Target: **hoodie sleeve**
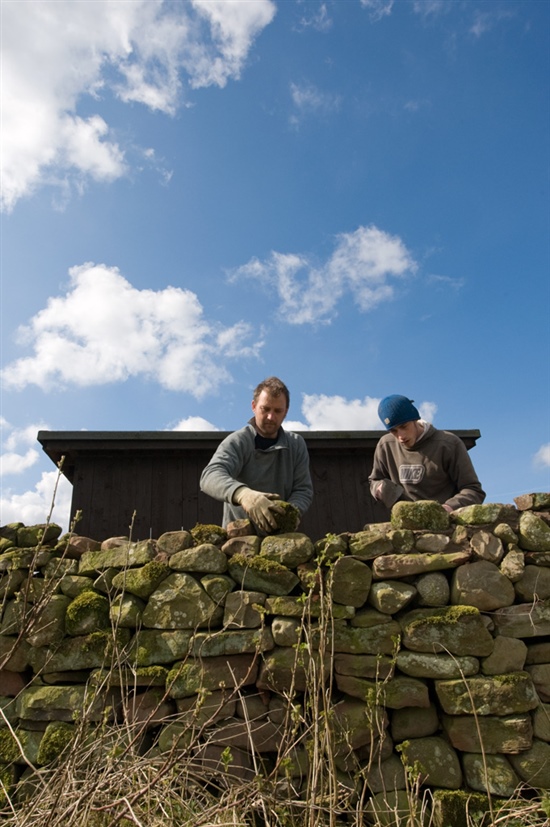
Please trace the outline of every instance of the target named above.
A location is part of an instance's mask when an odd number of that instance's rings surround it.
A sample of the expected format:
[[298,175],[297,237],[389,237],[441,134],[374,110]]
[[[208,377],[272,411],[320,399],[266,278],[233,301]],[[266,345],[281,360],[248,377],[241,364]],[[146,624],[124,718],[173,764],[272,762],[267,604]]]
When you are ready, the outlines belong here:
[[373,463],[373,468],[369,478],[370,491],[373,498],[380,501],[389,509],[399,500],[403,498],[407,499],[404,495],[404,489],[401,484],[392,481],[389,469],[385,460],[385,451],[384,444],[380,442],[376,446]]
[[455,485],[456,493],[444,503],[454,510],[467,505],[480,504],[484,501],[486,495],[478,478],[466,447],[460,438],[456,437],[454,448],[450,453],[447,470],[448,475]]

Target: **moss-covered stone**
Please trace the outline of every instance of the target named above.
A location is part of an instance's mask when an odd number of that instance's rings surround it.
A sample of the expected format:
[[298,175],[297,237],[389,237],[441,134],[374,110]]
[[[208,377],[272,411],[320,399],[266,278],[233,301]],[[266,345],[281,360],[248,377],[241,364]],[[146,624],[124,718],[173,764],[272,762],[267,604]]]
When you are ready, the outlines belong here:
[[432,532],[444,531],[449,528],[450,522],[449,514],[440,503],[429,500],[421,500],[414,502],[400,501],[393,506],[391,514],[391,524],[394,529],[426,530]]
[[113,625],[117,627],[133,629],[140,625],[145,607],[145,602],[133,594],[120,594],[115,597],[110,606],[110,618]]
[[488,795],[462,790],[447,790],[439,789],[434,791],[432,813],[435,827],[471,827],[472,822],[481,827],[490,827],[491,816]]
[[23,527],[24,524],[21,522],[13,522],[0,527],[0,538],[4,539],[8,539],[12,541],[15,546],[17,539],[17,533],[18,529]]
[[311,599],[304,599],[303,596],[276,596],[265,599],[265,610],[266,614],[286,617],[311,618],[319,618],[324,615],[329,615],[334,619],[345,619],[352,618],[355,613],[353,606],[347,606],[336,604],[327,605],[323,606],[319,600]]
[[439,609],[415,609],[405,614],[400,620],[405,647],[413,651],[426,652],[447,652],[453,655],[483,657],[490,655],[494,646],[493,638],[484,625],[480,612],[476,608],[467,606],[452,606]]
[[226,688],[229,692],[238,687],[247,686],[255,683],[258,668],[257,659],[254,654],[241,654],[232,656],[212,657],[201,659],[191,659],[177,664],[170,670],[167,681],[167,689],[169,696],[176,699],[190,697],[199,693]]
[[486,792],[494,796],[501,796],[507,798],[513,795],[520,783],[520,778],[515,772],[506,756],[502,755],[485,755],[474,753],[463,753],[462,760],[465,779],[467,786],[475,791]]
[[278,511],[273,511],[276,523],[276,527],[275,531],[280,534],[288,533],[292,533],[297,530],[301,517],[300,511],[289,502],[281,500],[275,500],[274,505],[278,507]]
[[300,647],[285,648],[279,647],[264,655],[257,682],[258,689],[285,693],[292,691],[304,692],[308,684],[308,673],[316,675],[315,679],[319,681],[328,679],[330,668],[328,659],[322,660],[317,653],[312,653]]
[[50,579],[60,579],[65,575],[76,575],[78,572],[78,560],[55,556],[41,569],[43,577],[47,580]]
[[504,543],[509,544],[517,544],[518,540],[518,536],[511,526],[506,523],[499,523],[493,528],[492,533],[499,539]]
[[519,545],[523,550],[538,552],[550,551],[550,527],[539,515],[529,511],[521,513],[519,524]]
[[3,808],[8,802],[17,781],[17,770],[15,765],[13,764],[6,765],[0,762],[0,808]]
[[46,765],[51,763],[59,757],[68,747],[71,743],[74,737],[75,729],[74,725],[66,722],[59,721],[48,724],[45,730],[38,749],[37,762],[40,765]]
[[281,595],[288,594],[299,582],[297,575],[281,564],[263,555],[258,555],[254,557],[248,557],[237,553],[229,560],[228,565],[229,574],[241,589],[264,591],[268,594]]
[[197,523],[190,531],[192,537],[195,545],[210,544],[217,546],[223,545],[227,539],[227,533],[225,529],[220,526],[212,524],[201,524]]
[[64,639],[62,647],[54,651],[48,647],[30,648],[28,652],[28,659],[35,673],[45,670],[50,673],[90,669],[102,666],[106,663],[110,663],[116,652],[118,658],[129,640],[131,632],[127,629],[118,629],[115,635],[111,632],[100,631],[84,636]]
[[69,597],[53,594],[41,605],[37,607],[33,622],[27,634],[26,638],[31,645],[37,647],[60,643],[64,637],[66,629],[66,613],[71,602]]
[[17,591],[19,590],[22,583],[25,579],[25,574],[21,571],[17,569],[0,574],[0,600],[4,601],[14,596]]
[[214,602],[194,577],[184,572],[178,572],[171,574],[161,582],[157,589],[150,596],[142,616],[143,625],[148,628],[165,629],[191,629],[204,627],[214,623],[217,616],[220,621],[224,610]]
[[511,516],[515,511],[514,507],[496,503],[485,503],[466,506],[457,509],[453,512],[452,521],[461,525],[483,525],[495,523]]
[[435,688],[441,706],[448,715],[506,715],[526,713],[536,708],[539,702],[531,677],[526,671],[501,675],[479,676],[446,681],[436,681]]
[[194,542],[191,532],[184,530],[179,531],[164,532],[157,540],[157,547],[159,551],[169,556],[179,551],[192,547]]
[[168,676],[168,668],[157,665],[133,668],[126,666],[122,666],[110,670],[102,669],[94,670],[90,677],[91,683],[96,686],[125,687],[131,688],[144,687],[164,687]]
[[79,574],[83,576],[97,575],[111,568],[122,569],[145,565],[155,558],[157,552],[155,543],[151,540],[142,541],[137,543],[131,543],[126,540],[120,540],[123,544],[110,548],[104,549],[102,544],[102,550],[86,552],[82,555],[79,565]]
[[541,740],[535,739],[531,747],[527,750],[515,755],[510,755],[510,762],[521,780],[535,788],[548,791],[550,788],[550,744]]
[[413,531],[409,529],[396,529],[388,532],[388,537],[391,541],[394,550],[399,553],[407,553],[412,552],[415,546],[415,536]]
[[9,764],[16,761],[20,755],[20,751],[15,738],[10,729],[6,728],[0,728],[0,764]]
[[65,575],[59,582],[58,586],[61,592],[67,596],[74,599],[85,591],[89,591],[93,590],[93,579],[89,577],[84,577],[77,575]]
[[299,565],[308,561],[314,556],[314,547],[312,542],[305,534],[297,533],[286,533],[278,535],[271,535],[264,538],[261,544],[260,555],[269,559],[275,561],[288,568],[295,568]]
[[92,591],[86,591],[71,601],[67,608],[65,622],[67,634],[71,636],[87,635],[93,632],[106,630],[111,628],[109,602],[105,596]]
[[5,537],[0,537],[0,554],[16,546],[16,541],[12,539]]
[[230,631],[198,632],[192,637],[191,652],[194,656],[206,658],[228,655],[235,655],[268,651],[274,648],[274,643],[271,629],[265,627],[260,629],[245,629]]
[[111,582],[113,588],[124,591],[145,600],[151,595],[160,584],[171,572],[170,567],[166,564],[157,560],[153,560],[140,567],[131,569],[117,573],[113,578]]
[[36,548],[11,548],[0,555],[0,572],[18,569],[32,569],[33,571],[46,565],[52,559],[52,552],[48,550],[44,549],[37,550]]
[[186,630],[180,630],[166,631],[141,629],[132,639],[128,654],[128,662],[134,666],[141,667],[159,664],[170,664],[184,659],[189,652],[192,638],[191,632]]
[[169,558],[169,565],[171,570],[193,572],[203,574],[221,574],[225,572],[227,568],[227,556],[218,546],[211,543],[203,543],[192,548],[183,550],[175,553]]
[[217,604],[223,605],[226,595],[236,588],[236,583],[232,578],[224,574],[208,574],[200,578],[201,584],[211,599]]
[[320,563],[329,563],[348,553],[348,534],[342,534],[338,535],[328,534],[325,537],[315,542],[314,549],[316,555]]
[[62,528],[53,522],[48,524],[42,524],[31,526],[22,526],[17,529],[17,544],[19,548],[37,546],[40,544],[45,545],[50,545],[54,543],[62,533]]
[[455,790],[460,788],[462,781],[462,772],[457,753],[445,739],[439,736],[431,736],[424,738],[413,739],[401,745],[401,749],[406,766],[411,767],[413,772],[417,769],[420,774],[420,781],[435,787]]
[[421,804],[418,799],[416,813],[411,811],[411,796],[406,790],[389,790],[374,794],[368,801],[365,807],[365,815],[368,822],[379,827],[404,827],[411,822],[411,817],[420,816]]
[[86,716],[87,720],[92,721],[103,720],[110,707],[112,716],[112,696],[106,697],[103,693],[93,692],[84,686],[31,686],[24,690],[17,699],[17,708],[19,717],[24,721],[56,721],[73,722],[80,717]]
[[391,553],[393,549],[393,544],[387,535],[387,531],[384,527],[380,527],[373,525],[361,531],[351,535],[348,542],[349,552],[359,559],[364,560],[368,560],[376,558],[380,555]]
[[550,510],[550,492],[541,492],[535,493],[524,494],[514,498],[514,501],[517,507],[520,511],[533,510]]

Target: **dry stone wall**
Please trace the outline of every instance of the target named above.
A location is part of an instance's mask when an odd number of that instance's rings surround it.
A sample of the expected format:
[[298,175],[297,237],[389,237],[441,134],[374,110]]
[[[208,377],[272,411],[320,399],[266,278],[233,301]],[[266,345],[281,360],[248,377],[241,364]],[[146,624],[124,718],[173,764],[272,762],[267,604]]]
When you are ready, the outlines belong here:
[[363,531],[314,540],[298,532],[257,537],[246,520],[228,527],[201,526],[138,542],[116,537],[101,542],[74,535],[60,536],[60,527],[13,524],[0,529],[0,774],[14,785],[28,766],[48,766],[68,743],[84,714],[92,727],[106,723],[140,729],[143,750],[154,756],[173,749],[190,750],[208,773],[230,768],[236,782],[254,776],[259,766],[291,781],[298,792],[316,751],[329,753],[343,787],[367,789],[367,798],[405,790],[407,768],[414,767],[422,783],[436,790],[468,790],[508,797],[520,786],[538,791],[550,789],[550,493],[517,497],[515,505],[489,504],[461,508],[449,515],[437,502],[397,503],[388,523],[366,525]]

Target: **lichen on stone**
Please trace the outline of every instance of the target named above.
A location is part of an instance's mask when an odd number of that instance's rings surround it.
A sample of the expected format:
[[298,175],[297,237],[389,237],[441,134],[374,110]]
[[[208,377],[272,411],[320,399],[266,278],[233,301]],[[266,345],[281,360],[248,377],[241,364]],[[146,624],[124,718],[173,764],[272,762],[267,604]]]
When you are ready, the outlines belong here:
[[425,530],[435,532],[442,531],[449,528],[450,519],[448,513],[439,502],[429,500],[419,500],[414,502],[404,501],[397,502],[392,508],[391,523],[393,529]]
[[61,755],[73,739],[75,730],[74,725],[66,722],[52,722],[47,725],[39,747],[37,759],[39,764],[44,765],[50,764]]
[[191,530],[191,534],[193,538],[195,545],[210,544],[218,546],[222,545],[227,539],[227,533],[225,529],[214,524],[201,524],[197,523]]
[[105,630],[110,628],[109,601],[105,596],[91,590],[83,592],[72,601],[67,608],[66,617],[66,632],[70,635],[82,635],[93,632]]
[[285,566],[273,560],[263,556],[258,555],[253,558],[243,554],[236,554],[231,559],[231,564],[242,566],[246,568],[266,573],[272,573],[285,571],[289,570]]

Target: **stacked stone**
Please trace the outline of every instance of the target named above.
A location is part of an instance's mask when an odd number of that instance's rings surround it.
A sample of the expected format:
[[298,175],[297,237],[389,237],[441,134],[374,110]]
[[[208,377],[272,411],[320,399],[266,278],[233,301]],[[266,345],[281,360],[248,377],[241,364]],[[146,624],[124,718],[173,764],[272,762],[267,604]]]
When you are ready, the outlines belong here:
[[[311,758],[311,743],[322,718],[342,786],[352,790],[359,779],[369,787],[372,808],[390,791],[408,807],[406,767],[415,767],[422,783],[436,790],[471,790],[509,798],[521,784],[539,790],[550,788],[550,493],[517,497],[516,506],[497,504],[470,506],[448,514],[437,502],[397,503],[389,523],[367,525],[362,532],[326,537],[316,542],[297,532],[258,538],[244,520],[229,529],[203,525],[140,542],[114,537],[101,543],[77,535],[60,538],[60,527],[14,524],[0,529],[0,773],[13,782],[25,764],[47,765],[70,739],[75,715],[86,707],[89,722],[104,722],[106,703],[112,721],[143,728],[151,753],[190,748],[206,770],[227,769],[228,759],[235,778],[254,777],[260,759],[269,772],[277,769],[299,789]],[[329,698],[330,714],[314,718]]]

